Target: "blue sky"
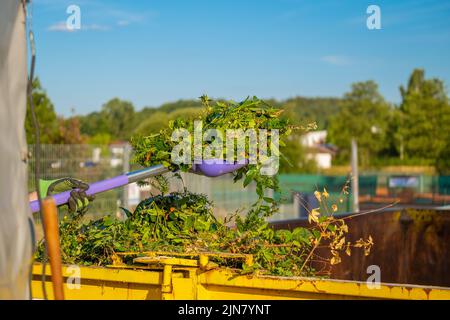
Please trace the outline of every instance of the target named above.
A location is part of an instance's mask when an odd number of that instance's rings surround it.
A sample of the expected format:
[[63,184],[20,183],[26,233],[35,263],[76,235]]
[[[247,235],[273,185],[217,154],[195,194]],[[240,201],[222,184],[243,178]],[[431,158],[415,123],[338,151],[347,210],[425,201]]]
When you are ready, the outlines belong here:
[[[450,1],[418,0],[402,1],[323,0],[163,0],[133,1],[33,0],[33,21],[37,50],[37,73],[60,115],[69,115],[73,107],[78,115],[101,109],[101,105],[114,96],[132,101],[137,109],[183,98],[196,98],[206,92],[209,96],[240,100],[249,95],[282,99],[295,96],[340,96],[349,89],[351,83],[371,79],[378,82],[381,91],[388,101],[396,102],[400,100],[398,87],[406,82],[414,67],[425,68],[428,77],[438,77],[450,85]],[[66,9],[72,3],[81,8],[81,30],[69,32],[62,28],[68,16]],[[367,8],[371,3],[381,7],[382,30],[368,30],[366,26]]]

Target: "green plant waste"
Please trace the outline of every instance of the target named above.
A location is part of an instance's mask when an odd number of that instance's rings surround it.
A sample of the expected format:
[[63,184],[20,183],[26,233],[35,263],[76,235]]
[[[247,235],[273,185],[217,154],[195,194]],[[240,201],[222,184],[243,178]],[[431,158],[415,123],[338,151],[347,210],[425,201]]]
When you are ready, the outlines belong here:
[[[187,189],[177,192],[168,192],[170,180],[179,178],[178,171],[189,171],[192,165],[174,165],[170,160],[170,152],[176,142],[171,141],[171,133],[178,128],[193,130],[193,121],[178,119],[169,123],[167,128],[154,135],[133,137],[134,161],[145,167],[157,164],[163,164],[173,171],[172,177],[159,177],[151,183],[158,185],[160,193],[142,201],[132,212],[122,207],[127,219],[121,220],[108,216],[94,221],[84,222],[82,214],[66,215],[60,224],[60,238],[63,263],[72,264],[105,266],[111,264],[119,252],[167,251],[183,253],[220,252],[229,253],[252,254],[255,261],[250,267],[243,262],[215,258],[215,262],[222,267],[236,268],[240,273],[253,273],[286,276],[314,276],[316,272],[310,263],[314,256],[313,252],[322,241],[327,240],[336,262],[338,250],[349,250],[350,244],[345,243],[346,224],[330,215],[317,218],[314,214],[311,228],[297,228],[293,230],[273,230],[265,220],[278,211],[278,204],[265,192],[269,189],[278,190],[277,176],[265,176],[260,173],[261,163],[247,165],[233,173],[235,182],[242,180],[244,187],[254,181],[258,197],[245,214],[232,213],[222,220],[217,219],[213,214],[213,205],[205,195],[191,193]],[[197,119],[203,121],[205,131],[209,128],[228,129],[251,128],[271,130],[275,129],[279,130],[279,143],[281,147],[292,130],[301,129],[290,125],[288,120],[282,117],[282,110],[276,109],[255,97],[239,103],[218,101],[212,104],[207,97],[203,96],[204,113]],[[38,247],[37,260],[41,259],[44,248],[42,243]],[[132,259],[127,260],[125,255],[124,263],[132,263]],[[355,246],[365,247],[364,241]]]

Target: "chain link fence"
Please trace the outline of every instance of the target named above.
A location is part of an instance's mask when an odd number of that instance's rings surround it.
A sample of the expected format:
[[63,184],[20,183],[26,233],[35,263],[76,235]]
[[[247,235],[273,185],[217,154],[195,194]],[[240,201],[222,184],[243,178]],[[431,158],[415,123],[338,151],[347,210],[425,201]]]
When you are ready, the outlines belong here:
[[[139,169],[138,165],[130,165],[131,149],[128,143],[118,143],[107,145],[41,145],[41,157],[40,166],[41,178],[50,180],[66,177],[76,178],[88,183],[110,178],[128,171]],[[421,202],[446,204],[450,202],[450,177],[442,177],[421,175],[414,177],[372,175],[361,175],[359,179],[360,185],[360,197],[366,197],[368,201],[374,201],[381,197],[381,201],[385,198],[391,202],[395,200],[401,192],[413,192],[412,202]],[[213,202],[215,215],[222,217],[229,213],[233,213],[241,209],[243,213],[257,200],[255,186],[251,184],[244,189],[241,182],[234,183],[231,174],[215,178],[210,178],[188,173],[181,173],[182,181],[175,179],[171,179],[172,191],[181,190],[185,187],[192,192],[204,194]],[[339,193],[348,178],[344,176],[333,176],[289,174],[280,176],[281,193],[270,194],[280,203],[280,213],[272,217],[272,220],[295,219],[304,214],[304,203],[313,201],[312,193],[316,190],[321,190],[325,187],[336,200],[340,197]],[[142,200],[159,192],[153,187],[149,186],[141,187],[133,184],[124,187],[98,194],[92,203],[86,216],[87,219],[96,219],[105,215],[121,215],[120,206],[132,209]],[[29,146],[31,157],[29,164],[29,192],[35,191],[34,178],[35,158],[33,152],[35,146]],[[351,211],[349,195],[339,207],[339,212],[347,212]],[[60,209],[61,215],[65,214],[64,207]],[[401,188],[402,184],[406,184],[406,188]]]
[[[41,145],[41,152],[40,167],[41,179],[50,180],[66,177],[76,178],[88,183],[110,178],[128,171],[140,169],[138,165],[129,165],[132,157],[130,145],[126,142],[108,145]],[[216,216],[223,217],[228,213],[239,211],[245,212],[257,199],[255,186],[251,184],[244,189],[241,182],[234,183],[231,174],[215,178],[210,178],[188,173],[181,173],[182,180],[176,179],[171,179],[171,191],[180,191],[186,187],[190,192],[205,194],[213,203]],[[85,219],[97,219],[106,215],[114,215],[121,216],[121,206],[133,209],[142,200],[158,193],[157,189],[151,186],[138,187],[136,183],[120,188],[96,195],[95,200],[91,204]],[[35,161],[34,146],[30,144],[31,157],[29,161],[28,186],[30,193],[35,190],[34,179]],[[67,212],[64,206],[59,209],[61,217]],[[39,218],[36,214],[35,219],[39,225]],[[280,218],[286,217],[284,213]],[[173,175],[170,172],[167,176]]]
[[[79,179],[87,183],[98,181],[119,175],[130,170],[138,170],[139,166],[129,164],[132,156],[130,145],[124,142],[110,145],[41,145],[40,173],[41,179],[50,180],[68,177]],[[213,201],[215,213],[219,216],[223,216],[227,213],[233,212],[241,208],[248,208],[256,199],[255,187],[251,185],[244,189],[241,182],[233,183],[231,175],[214,178],[210,178],[188,173],[181,173],[182,181],[178,179],[171,179],[171,191],[181,190],[185,187],[192,192],[204,194]],[[120,215],[120,206],[132,208],[145,198],[158,193],[156,188],[150,186],[138,187],[135,183],[128,186],[98,194],[90,206],[87,216],[88,219],[97,218],[106,215]],[[29,161],[28,174],[29,178],[28,187],[30,192],[35,191],[34,178],[35,163],[34,146],[30,144],[31,157]],[[63,206],[60,210],[62,215],[66,212]],[[40,218],[35,216],[38,223]]]
[[[41,179],[52,180],[67,177],[79,179],[87,183],[90,183],[112,177],[122,173],[128,166],[128,162],[126,153],[129,148],[128,144],[120,144],[108,146],[82,144],[84,145],[41,145],[40,174]],[[125,197],[123,187],[97,195],[89,210],[89,214],[92,218],[107,214],[114,214],[120,205],[122,205]],[[34,172],[36,164],[33,144],[29,148],[31,155],[28,168],[28,187],[30,192],[36,190],[34,182]]]

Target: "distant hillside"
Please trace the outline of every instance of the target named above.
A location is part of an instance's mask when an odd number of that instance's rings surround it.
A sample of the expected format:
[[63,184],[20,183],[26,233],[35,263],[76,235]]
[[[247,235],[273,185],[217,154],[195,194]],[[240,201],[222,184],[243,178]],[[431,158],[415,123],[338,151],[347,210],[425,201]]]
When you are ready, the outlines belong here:
[[[188,99],[165,103],[158,107],[147,107],[135,112],[132,103],[118,99],[112,99],[102,107],[102,111],[96,111],[84,116],[79,116],[81,134],[90,137],[107,134],[109,135],[110,139],[124,139],[138,133],[145,133],[156,132],[166,125],[169,120],[178,117],[192,117],[199,113],[201,106],[200,100]],[[336,98],[317,98],[296,97],[285,100],[278,100],[270,99],[266,101],[273,106],[286,109],[285,113],[295,124],[304,125],[315,121],[319,129],[323,129],[327,127],[331,116],[337,112],[340,99]],[[120,125],[123,129],[118,137],[111,130],[111,125],[116,126]],[[132,124],[126,123],[120,124],[125,119]]]
[[[277,107],[286,109],[286,113],[292,120],[303,124],[316,121],[319,129],[327,128],[330,117],[337,112],[341,99],[337,98],[327,98],[315,97],[311,98],[307,97],[295,97],[285,100],[279,100],[269,99],[267,102]],[[180,109],[201,107],[201,104],[199,100],[178,100],[178,101],[166,103],[158,107],[147,107],[136,113],[138,119],[145,119],[152,114],[159,111],[161,112],[170,113]]]
[[330,117],[338,111],[339,104],[341,99],[337,98],[314,98],[296,97],[280,102],[278,105],[286,109],[286,111],[291,119],[299,122],[303,124],[315,121],[318,125],[318,129],[323,129],[328,127]]

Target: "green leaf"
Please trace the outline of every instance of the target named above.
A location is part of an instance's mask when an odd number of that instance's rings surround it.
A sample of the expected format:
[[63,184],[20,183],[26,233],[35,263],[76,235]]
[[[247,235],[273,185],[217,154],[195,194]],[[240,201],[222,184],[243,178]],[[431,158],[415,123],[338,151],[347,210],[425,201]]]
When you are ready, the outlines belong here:
[[132,213],[127,209],[123,207],[120,207],[121,211],[122,209],[123,211],[127,217],[127,218],[131,218],[132,217]]
[[275,203],[275,200],[273,198],[267,197],[263,197],[263,200],[269,203]]
[[243,187],[246,187],[251,182],[253,178],[252,177],[247,175],[243,183]]

